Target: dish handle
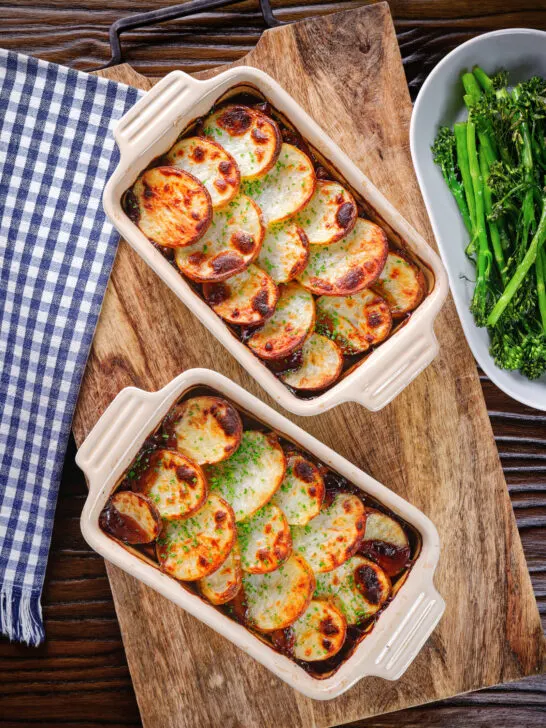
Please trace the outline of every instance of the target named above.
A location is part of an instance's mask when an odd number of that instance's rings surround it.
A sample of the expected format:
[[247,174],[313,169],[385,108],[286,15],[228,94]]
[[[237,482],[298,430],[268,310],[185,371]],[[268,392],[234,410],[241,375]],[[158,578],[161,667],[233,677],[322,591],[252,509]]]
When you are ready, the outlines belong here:
[[361,391],[353,393],[348,398],[358,402],[371,411],[378,411],[389,403],[414,379],[433,361],[439,350],[439,345],[433,329],[432,321],[422,324],[422,330],[416,329],[413,338],[394,336],[391,340],[389,349],[380,349],[378,353],[383,353],[389,357],[379,357],[374,361],[369,361],[363,377],[360,381]]
[[214,79],[206,81],[200,81],[181,71],[175,71],[170,73],[161,80],[122,117],[115,127],[113,133],[122,158],[126,155],[135,155],[137,151],[147,147],[157,140],[163,133],[174,126],[173,118],[183,115],[191,106],[201,98],[205,90],[217,83]]
[[389,630],[384,639],[376,648],[374,658],[374,667],[370,670],[370,674],[389,680],[397,680],[405,672],[435,628],[443,614],[445,609],[445,603],[431,582],[425,589],[419,590],[394,633]]

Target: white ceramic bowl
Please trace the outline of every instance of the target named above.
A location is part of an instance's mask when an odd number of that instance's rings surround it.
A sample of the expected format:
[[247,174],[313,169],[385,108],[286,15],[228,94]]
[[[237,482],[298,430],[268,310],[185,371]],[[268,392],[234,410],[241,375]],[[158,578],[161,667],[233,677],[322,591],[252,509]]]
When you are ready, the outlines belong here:
[[434,163],[430,148],[433,143],[439,126],[446,125],[452,127],[455,122],[466,118],[460,74],[478,64],[489,74],[503,67],[508,71],[511,83],[516,83],[537,74],[546,77],[546,32],[528,29],[510,29],[484,34],[461,45],[445,57],[433,70],[423,85],[415,104],[410,127],[410,139],[411,153],[417,176],[443,261],[447,269],[453,298],[468,342],[474,356],[488,377],[503,391],[523,404],[546,411],[546,375],[533,383],[518,373],[498,369],[489,353],[489,337],[485,329],[477,327],[469,310],[474,286],[475,268],[464,252],[468,242],[468,235],[452,195],[444,181],[439,167]]
[[[107,559],[145,583],[230,640],[290,685],[309,697],[324,700],[333,698],[343,693],[364,676],[373,675],[392,680],[398,679],[414,659],[439,620],[445,608],[444,602],[433,586],[433,577],[440,551],[438,531],[424,514],[227,378],[206,369],[193,369],[181,374],[160,391],[151,393],[130,387],[121,391],[102,416],[78,451],[76,462],[84,472],[89,486],[89,493],[81,517],[82,532],[89,545]],[[270,648],[242,626],[187,590],[175,580],[135,555],[101,531],[98,524],[99,515],[115,486],[138,452],[145,439],[158,425],[171,407],[187,389],[201,385],[213,388],[287,438],[299,444],[320,460],[399,515],[422,535],[422,549],[400,591],[380,616],[374,628],[333,676],[323,680],[314,679],[294,662]]]
[[[447,295],[447,278],[438,256],[351,161],[285,91],[268,75],[254,68],[242,66],[227,71],[209,80],[199,81],[180,71],[171,73],[163,79],[120,120],[114,132],[120,151],[121,159],[104,192],[104,208],[120,233],[173,291],[276,401],[288,410],[300,415],[315,415],[345,401],[358,401],[372,412],[381,409],[411,382],[437,355],[438,345],[433,329],[433,323]],[[357,368],[324,393],[309,400],[293,395],[254,354],[236,338],[226,325],[192,289],[180,274],[152,245],[125,213],[121,204],[123,193],[154,158],[167,151],[190,122],[207,113],[218,99],[234,88],[243,89],[256,88],[299,130],[314,149],[331,163],[359,196],[375,211],[378,222],[391,230],[390,238],[400,238],[430,269],[429,281],[432,290],[407,323],[381,345]]]

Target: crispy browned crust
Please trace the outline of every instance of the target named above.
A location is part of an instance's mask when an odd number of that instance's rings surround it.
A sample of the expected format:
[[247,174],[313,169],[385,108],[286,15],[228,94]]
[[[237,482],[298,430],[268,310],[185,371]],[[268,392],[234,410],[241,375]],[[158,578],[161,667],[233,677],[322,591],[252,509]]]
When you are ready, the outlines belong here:
[[261,288],[243,308],[230,305],[231,292],[230,287],[230,279],[223,282],[203,284],[203,292],[205,299],[211,308],[224,320],[237,325],[257,325],[263,322],[273,314],[278,300],[279,294],[277,286],[268,274],[260,268],[262,279]]
[[249,346],[254,353],[260,358],[266,360],[272,360],[283,359],[298,349],[302,347],[305,342],[313,332],[315,327],[316,310],[313,315],[312,323],[308,330],[296,337],[287,341],[285,345],[279,348],[268,351],[265,347],[267,343],[259,349],[253,348],[250,344],[253,338],[249,339]]
[[[316,386],[298,386],[292,382],[289,383],[290,386],[301,391],[319,391],[324,389],[330,385],[338,379],[341,373],[343,366],[343,357],[341,349],[337,343],[327,337],[324,337],[339,350],[339,354],[337,366],[335,372],[328,376],[324,376],[320,384]],[[281,379],[285,382],[285,377],[281,374]],[[305,363],[305,358],[302,365],[303,367]],[[316,335],[320,337],[320,334]]]
[[390,307],[392,318],[397,319],[403,318],[409,313],[417,308],[426,296],[427,290],[427,285],[425,277],[419,266],[415,264],[408,254],[397,249],[387,252],[392,252],[407,262],[415,270],[418,289],[411,305],[407,306],[402,309],[391,304],[392,296],[385,290],[380,281],[376,281],[372,286],[372,289],[385,299]]
[[295,279],[306,267],[309,259],[310,249],[309,242],[307,236],[301,227],[297,227],[298,232],[298,236],[306,252],[305,256],[293,266],[290,272],[288,282]]

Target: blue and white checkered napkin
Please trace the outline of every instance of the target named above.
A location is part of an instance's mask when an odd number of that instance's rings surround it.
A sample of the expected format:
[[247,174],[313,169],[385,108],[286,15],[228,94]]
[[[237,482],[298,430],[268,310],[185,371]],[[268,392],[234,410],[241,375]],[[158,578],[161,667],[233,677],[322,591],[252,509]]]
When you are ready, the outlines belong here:
[[101,208],[102,190],[118,159],[111,127],[138,99],[141,92],[126,86],[0,49],[0,519],[0,628],[12,639],[38,645],[44,638],[40,601],[61,471],[79,386],[117,246],[117,237]]

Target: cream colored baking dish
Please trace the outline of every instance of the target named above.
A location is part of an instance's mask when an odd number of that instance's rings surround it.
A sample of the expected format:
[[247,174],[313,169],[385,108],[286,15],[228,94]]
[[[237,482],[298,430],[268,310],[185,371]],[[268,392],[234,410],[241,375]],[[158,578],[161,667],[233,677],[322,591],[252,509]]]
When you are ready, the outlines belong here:
[[[399,678],[416,656],[442,615],[446,605],[433,586],[433,576],[440,552],[438,533],[431,521],[417,509],[224,376],[206,369],[194,369],[181,374],[160,391],[151,393],[130,387],[121,391],[99,420],[79,450],[76,461],[85,474],[90,489],[81,518],[82,533],[89,545],[107,559],[145,583],[227,638],[297,690],[314,699],[330,699],[340,695],[365,676],[374,675],[393,680]],[[146,439],[184,392],[198,385],[211,387],[282,435],[298,444],[405,520],[419,532],[422,538],[421,551],[400,591],[379,618],[374,628],[333,676],[322,680],[314,678],[294,662],[262,642],[249,631],[163,573],[155,566],[143,560],[106,535],[98,526],[99,515],[114,488]]]
[[[445,272],[437,255],[366,177],[289,95],[268,75],[254,68],[242,66],[227,71],[209,80],[199,81],[180,71],[171,73],[163,79],[121,119],[113,132],[120,149],[121,160],[104,191],[104,207],[109,217],[120,233],[173,291],[276,401],[288,410],[301,415],[317,414],[345,401],[357,401],[373,412],[383,408],[433,360],[439,350],[432,324],[447,294],[448,287]],[[428,268],[429,294],[407,322],[355,369],[327,391],[311,399],[297,397],[237,338],[127,216],[121,205],[122,195],[152,160],[169,149],[183,130],[195,119],[207,113],[218,99],[234,89],[241,90],[247,87],[259,91],[295,127],[318,153],[329,162],[376,214],[377,221],[389,228],[394,236],[405,242]]]

